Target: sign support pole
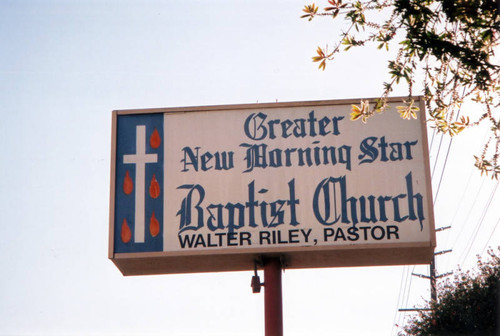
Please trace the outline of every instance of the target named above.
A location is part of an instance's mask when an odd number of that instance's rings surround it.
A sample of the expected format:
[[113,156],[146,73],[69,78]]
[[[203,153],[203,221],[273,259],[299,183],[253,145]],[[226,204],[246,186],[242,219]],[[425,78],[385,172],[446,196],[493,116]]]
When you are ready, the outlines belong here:
[[265,292],[264,290],[265,312],[265,336],[283,336],[283,320],[282,297],[282,280],[281,273],[282,269],[281,265],[281,261],[279,257],[275,258],[266,258],[264,261],[264,284]]

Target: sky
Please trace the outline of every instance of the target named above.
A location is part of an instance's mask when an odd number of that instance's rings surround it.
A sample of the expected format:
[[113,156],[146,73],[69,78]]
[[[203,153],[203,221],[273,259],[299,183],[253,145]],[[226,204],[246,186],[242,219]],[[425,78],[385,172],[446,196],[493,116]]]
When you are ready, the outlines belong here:
[[[0,237],[0,335],[264,335],[264,294],[252,294],[250,286],[252,272],[237,272],[124,277],[108,258],[108,236],[112,110],[125,109],[376,97],[382,92],[382,81],[386,79],[386,54],[369,49],[342,54],[322,72],[310,61],[318,45],[333,44],[341,26],[330,20],[300,20],[303,1],[107,1],[5,0],[0,3],[0,110]],[[288,270],[283,274],[284,335],[396,335],[395,323],[402,324],[411,316],[396,310],[425,304],[429,296],[429,280],[413,277],[411,273],[428,274],[428,266],[406,266]],[[498,182],[481,176],[473,166],[473,155],[480,153],[487,131],[479,127],[451,140],[429,130],[429,140],[436,227],[452,225],[452,229],[437,233],[438,250],[454,249],[451,253],[436,257],[438,274],[474,266],[476,254],[486,256],[487,247],[500,245]],[[407,94],[404,86],[394,91],[394,96]]]

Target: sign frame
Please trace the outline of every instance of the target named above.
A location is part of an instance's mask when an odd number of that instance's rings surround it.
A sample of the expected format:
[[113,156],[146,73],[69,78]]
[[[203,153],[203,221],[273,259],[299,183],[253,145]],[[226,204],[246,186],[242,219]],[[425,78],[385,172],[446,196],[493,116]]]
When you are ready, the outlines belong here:
[[[426,185],[425,190],[425,200],[428,212],[427,217],[429,236],[427,242],[414,242],[324,246],[300,246],[280,248],[270,247],[256,249],[252,248],[224,249],[193,251],[147,252],[115,253],[115,218],[117,143],[117,121],[120,116],[130,115],[183,113],[264,109],[270,112],[277,108],[310,108],[328,106],[359,104],[360,99],[353,99],[246,104],[159,108],[120,110],[113,111],[112,118],[110,189],[109,248],[108,257],[124,275],[142,275],[238,271],[253,270],[256,260],[262,257],[282,257],[285,261],[285,267],[294,269],[307,268],[414,264],[427,264],[431,262],[436,244],[430,170],[425,115],[425,105],[422,96],[412,97],[420,109],[419,116]],[[388,103],[401,103],[409,97],[390,97]],[[367,98],[368,103],[375,104],[376,98]],[[361,122],[346,120],[346,122]],[[390,110],[383,113],[392,113]]]

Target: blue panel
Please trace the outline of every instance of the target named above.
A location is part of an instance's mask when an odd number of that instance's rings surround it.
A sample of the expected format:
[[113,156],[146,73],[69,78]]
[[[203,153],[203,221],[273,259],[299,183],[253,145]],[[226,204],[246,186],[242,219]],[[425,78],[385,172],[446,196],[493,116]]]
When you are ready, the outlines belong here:
[[[163,199],[164,195],[163,184],[164,177],[163,172],[164,163],[163,114],[121,115],[117,117],[116,162],[115,218],[114,252],[119,253],[163,251]],[[136,137],[137,129],[139,125],[144,125],[146,129],[145,144],[146,154],[157,154],[157,162],[145,164],[145,212],[144,217],[145,229],[144,242],[134,242],[135,215],[136,207],[135,203],[137,186],[136,175],[136,164],[124,163],[124,155],[136,154]],[[158,183],[159,189],[159,197],[153,198],[150,193],[150,185],[153,178],[153,174]],[[122,239],[122,227],[125,219],[132,236],[129,241]],[[124,186],[127,170],[133,185],[133,190],[129,193],[124,192]],[[157,142],[151,145],[150,139],[156,129],[161,140],[159,147]],[[150,231],[150,223],[153,212],[155,217],[159,224],[159,233],[154,226]],[[153,196],[157,195],[153,192]]]

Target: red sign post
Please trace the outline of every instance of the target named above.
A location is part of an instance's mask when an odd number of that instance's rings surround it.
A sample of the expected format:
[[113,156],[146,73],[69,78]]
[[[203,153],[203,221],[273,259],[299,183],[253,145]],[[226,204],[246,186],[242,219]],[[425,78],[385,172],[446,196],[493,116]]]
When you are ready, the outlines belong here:
[[265,290],[264,294],[265,298],[265,336],[283,336],[283,318],[282,295],[282,270],[280,258],[272,258],[264,259],[264,272]]

